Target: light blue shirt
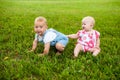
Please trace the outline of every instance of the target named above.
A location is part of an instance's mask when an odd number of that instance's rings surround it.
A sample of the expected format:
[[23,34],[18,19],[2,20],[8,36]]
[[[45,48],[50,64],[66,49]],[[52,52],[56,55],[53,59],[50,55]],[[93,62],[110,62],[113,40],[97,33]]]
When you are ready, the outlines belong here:
[[68,37],[67,39],[66,35],[63,34],[51,28],[49,29],[47,29],[43,35],[44,36],[40,36],[37,34],[35,34],[35,39],[36,39],[40,42],[44,44],[48,43],[49,41],[50,43],[51,46],[55,46],[56,43],[60,41],[60,43],[64,45],[65,47],[68,42]]

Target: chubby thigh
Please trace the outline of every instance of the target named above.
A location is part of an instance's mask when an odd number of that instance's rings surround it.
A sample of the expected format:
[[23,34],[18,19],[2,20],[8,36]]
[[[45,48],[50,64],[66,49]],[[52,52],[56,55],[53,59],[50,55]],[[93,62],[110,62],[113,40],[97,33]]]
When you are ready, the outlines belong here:
[[68,42],[68,38],[66,37],[67,38],[63,38],[58,41],[55,45],[56,49],[60,51],[63,51]]
[[94,51],[100,52],[100,48],[93,47],[95,48],[91,48],[87,51],[92,52],[96,52]]

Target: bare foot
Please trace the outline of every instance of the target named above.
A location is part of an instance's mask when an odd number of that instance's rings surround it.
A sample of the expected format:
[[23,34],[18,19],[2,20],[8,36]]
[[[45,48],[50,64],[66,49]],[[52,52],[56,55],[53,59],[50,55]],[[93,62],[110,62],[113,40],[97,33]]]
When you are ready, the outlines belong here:
[[94,55],[92,56],[96,56],[100,53],[97,52],[92,54]]
[[41,57],[45,56],[45,54],[38,54],[39,57]]
[[76,57],[78,56],[73,56],[74,59],[78,58]]
[[30,50],[28,51],[29,53],[34,52],[34,50]]

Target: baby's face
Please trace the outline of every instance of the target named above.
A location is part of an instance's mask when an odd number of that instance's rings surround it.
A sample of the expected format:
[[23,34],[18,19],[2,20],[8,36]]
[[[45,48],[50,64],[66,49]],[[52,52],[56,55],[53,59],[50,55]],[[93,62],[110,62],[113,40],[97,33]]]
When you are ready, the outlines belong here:
[[42,22],[36,21],[38,22],[35,22],[34,30],[38,35],[42,36],[46,30],[47,29],[47,25],[43,22]]
[[87,20],[82,21],[82,28],[87,31],[90,31],[93,27],[92,21],[85,19]]

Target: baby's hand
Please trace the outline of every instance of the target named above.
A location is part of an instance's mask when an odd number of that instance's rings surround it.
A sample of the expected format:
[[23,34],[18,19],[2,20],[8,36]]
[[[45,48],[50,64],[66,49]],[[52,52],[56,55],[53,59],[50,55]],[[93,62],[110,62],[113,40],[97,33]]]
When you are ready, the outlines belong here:
[[69,39],[69,35],[65,35],[68,37]]
[[34,50],[30,50],[27,52],[34,52]]
[[38,54],[39,57],[42,57],[46,55],[47,54],[40,53],[42,54]]

